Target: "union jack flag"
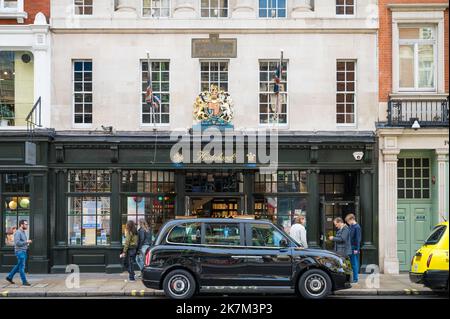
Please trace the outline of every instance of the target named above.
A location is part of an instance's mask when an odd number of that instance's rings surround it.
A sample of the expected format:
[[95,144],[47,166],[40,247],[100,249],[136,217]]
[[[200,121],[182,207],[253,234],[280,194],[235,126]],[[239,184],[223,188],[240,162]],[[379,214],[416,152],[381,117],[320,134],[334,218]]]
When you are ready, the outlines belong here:
[[155,109],[159,108],[161,102],[158,96],[157,96],[153,93],[152,84],[150,67],[151,67],[149,63],[148,68],[149,66],[148,76],[147,87],[145,97],[145,101],[147,104],[148,105]]

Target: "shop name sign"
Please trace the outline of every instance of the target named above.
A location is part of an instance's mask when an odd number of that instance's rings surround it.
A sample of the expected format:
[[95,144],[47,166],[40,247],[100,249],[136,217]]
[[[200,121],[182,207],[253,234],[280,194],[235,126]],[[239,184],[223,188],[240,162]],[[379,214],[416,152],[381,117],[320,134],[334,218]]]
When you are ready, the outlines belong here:
[[270,174],[277,171],[278,163],[278,130],[268,129],[260,129],[256,131],[236,132],[232,129],[221,129],[213,126],[203,129],[194,127],[191,134],[185,134],[178,132],[172,132],[170,138],[174,143],[170,151],[170,158],[173,164],[177,166],[182,166],[185,164],[221,164],[225,163],[240,164],[253,167],[258,167],[262,174]]
[[207,152],[203,151],[199,151],[198,153],[197,162],[228,162],[226,163],[234,162],[236,158],[236,153],[235,153],[231,155],[226,155],[222,153],[218,154],[211,154]]
[[237,39],[219,39],[219,34],[210,34],[210,37],[206,39],[192,39],[191,54],[193,58],[237,58]]

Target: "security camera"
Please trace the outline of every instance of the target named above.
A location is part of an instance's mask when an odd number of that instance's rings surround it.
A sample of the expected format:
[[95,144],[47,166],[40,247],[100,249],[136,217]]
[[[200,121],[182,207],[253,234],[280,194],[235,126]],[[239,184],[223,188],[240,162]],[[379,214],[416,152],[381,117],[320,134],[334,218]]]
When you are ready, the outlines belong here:
[[361,161],[363,159],[364,153],[362,152],[355,152],[354,151],[353,156],[356,161]]

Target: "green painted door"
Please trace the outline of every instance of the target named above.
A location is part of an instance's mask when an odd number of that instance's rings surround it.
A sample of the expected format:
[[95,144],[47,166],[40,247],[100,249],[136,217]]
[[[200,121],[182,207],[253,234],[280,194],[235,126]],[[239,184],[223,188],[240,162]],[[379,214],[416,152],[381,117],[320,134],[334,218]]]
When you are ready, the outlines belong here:
[[399,203],[397,209],[397,248],[400,267],[400,271],[409,271],[411,259],[416,250],[422,246],[431,229],[431,204],[421,204]]

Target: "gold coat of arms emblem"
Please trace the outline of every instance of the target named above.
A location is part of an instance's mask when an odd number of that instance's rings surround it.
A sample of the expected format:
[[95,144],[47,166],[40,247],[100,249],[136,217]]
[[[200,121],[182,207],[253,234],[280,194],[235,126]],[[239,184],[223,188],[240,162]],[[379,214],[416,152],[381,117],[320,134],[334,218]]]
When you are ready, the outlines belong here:
[[233,102],[228,92],[221,89],[215,85],[211,85],[210,90],[201,92],[197,97],[194,104],[194,111],[193,115],[195,120],[202,122],[202,124],[221,125],[228,124],[232,121],[234,114]]

